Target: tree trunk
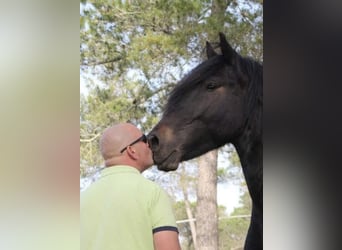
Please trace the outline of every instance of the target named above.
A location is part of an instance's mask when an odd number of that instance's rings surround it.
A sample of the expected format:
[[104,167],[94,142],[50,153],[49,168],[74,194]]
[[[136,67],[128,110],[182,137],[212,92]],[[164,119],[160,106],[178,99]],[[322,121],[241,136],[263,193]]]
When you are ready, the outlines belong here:
[[[197,188],[196,228],[197,234],[197,242],[198,248],[195,250],[217,250],[219,245],[218,230],[217,196],[217,162],[218,150],[213,150],[199,157],[199,174]],[[231,2],[231,0],[213,0],[211,8],[211,17],[216,25],[208,35],[209,41],[214,41],[218,39],[218,32],[223,32],[224,24],[225,10]]]
[[214,0],[212,1],[211,12],[211,18],[215,21],[215,25],[212,30],[212,33],[209,34],[209,39],[212,39],[217,40],[218,36],[218,32],[222,32],[224,27],[225,19],[225,11],[228,6],[232,1],[233,0]]
[[199,173],[197,189],[197,197],[196,220],[197,242],[197,246],[196,250],[218,250],[218,226],[217,203],[217,150],[215,150],[202,155],[199,159]]

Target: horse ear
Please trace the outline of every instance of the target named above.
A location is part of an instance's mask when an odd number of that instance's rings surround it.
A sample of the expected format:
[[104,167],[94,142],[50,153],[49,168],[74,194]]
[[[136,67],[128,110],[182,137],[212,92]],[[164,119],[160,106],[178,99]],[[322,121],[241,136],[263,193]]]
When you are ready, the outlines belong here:
[[208,59],[217,55],[218,55],[213,48],[209,42],[207,40],[206,45],[206,51],[207,57]]
[[227,41],[224,34],[220,32],[219,34],[220,40],[220,45],[222,53],[224,57],[227,62],[233,65],[235,63],[235,59],[236,53],[235,51],[230,45]]

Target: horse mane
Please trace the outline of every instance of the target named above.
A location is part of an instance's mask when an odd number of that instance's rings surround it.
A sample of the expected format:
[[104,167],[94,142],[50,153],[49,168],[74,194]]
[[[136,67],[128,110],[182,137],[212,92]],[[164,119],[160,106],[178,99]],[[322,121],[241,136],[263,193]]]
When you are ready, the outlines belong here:
[[249,81],[248,88],[247,92],[248,92],[247,106],[249,111],[249,113],[253,111],[256,106],[257,108],[258,102],[262,107],[262,103],[263,91],[262,93],[263,85],[263,65],[253,59],[248,57],[243,57],[239,55],[238,58],[238,62],[239,66],[241,69],[242,73],[248,77]]

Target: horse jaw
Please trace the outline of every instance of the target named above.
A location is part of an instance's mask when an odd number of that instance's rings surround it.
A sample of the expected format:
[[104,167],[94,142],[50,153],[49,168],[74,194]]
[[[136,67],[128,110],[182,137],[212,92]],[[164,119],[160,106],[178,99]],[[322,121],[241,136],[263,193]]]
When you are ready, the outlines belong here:
[[179,151],[175,150],[171,152],[166,158],[159,162],[154,159],[154,162],[157,166],[158,170],[161,170],[166,172],[171,171],[173,171],[177,169],[180,162],[181,155],[180,155]]

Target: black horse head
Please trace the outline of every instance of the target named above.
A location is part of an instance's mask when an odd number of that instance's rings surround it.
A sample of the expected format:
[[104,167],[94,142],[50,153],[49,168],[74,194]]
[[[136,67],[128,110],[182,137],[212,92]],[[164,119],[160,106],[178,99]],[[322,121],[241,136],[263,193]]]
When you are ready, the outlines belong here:
[[150,143],[153,153],[155,163],[160,170],[168,171],[177,169],[179,162],[193,158],[219,147],[227,143],[232,142],[241,135],[254,108],[259,93],[255,93],[257,88],[255,81],[262,81],[262,66],[250,59],[241,57],[228,43],[224,35],[220,32],[220,47],[223,54],[219,55],[215,52],[210,43],[205,44],[208,59],[196,67],[178,83],[170,95],[161,120],[149,134]]

